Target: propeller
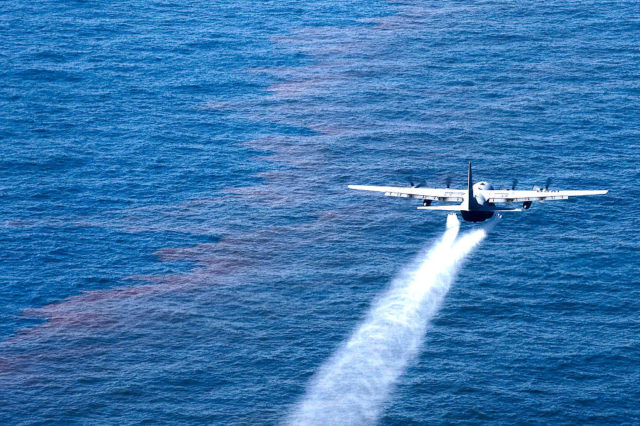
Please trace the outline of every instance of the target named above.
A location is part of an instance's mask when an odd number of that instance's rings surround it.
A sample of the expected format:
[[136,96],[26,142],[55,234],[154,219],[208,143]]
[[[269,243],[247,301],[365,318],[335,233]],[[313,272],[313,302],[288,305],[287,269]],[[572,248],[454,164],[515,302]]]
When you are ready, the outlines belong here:
[[452,180],[451,176],[447,176],[445,183],[446,183],[446,188],[450,188]]
[[511,190],[515,190],[516,187],[518,183],[518,180],[517,179],[513,179],[512,184]]
[[552,180],[550,177],[546,179],[546,180],[544,188],[539,187],[541,186],[535,185],[533,186],[533,190],[538,191],[548,191],[549,189],[549,187],[552,181]]
[[415,183],[412,179],[409,179],[409,183],[412,188],[418,188],[422,186],[424,186],[424,181]]

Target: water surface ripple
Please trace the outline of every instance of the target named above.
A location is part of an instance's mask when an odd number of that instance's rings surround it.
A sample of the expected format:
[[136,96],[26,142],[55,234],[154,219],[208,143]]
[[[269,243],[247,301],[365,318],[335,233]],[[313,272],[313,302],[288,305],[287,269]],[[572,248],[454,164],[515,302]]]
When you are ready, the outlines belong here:
[[474,161],[474,176],[504,187],[517,177],[523,189],[552,177],[554,188],[610,188],[608,197],[537,205],[525,214],[506,217],[466,263],[429,328],[419,355],[400,378],[379,419],[384,424],[437,423],[640,423],[640,371],[638,265],[640,261],[634,200],[640,197],[637,161],[640,144],[640,38],[637,2],[480,1],[208,2],[7,2],[0,19],[0,423],[281,423],[303,394],[310,379],[353,330],[394,276],[443,229],[444,215],[417,211],[413,201],[350,193],[346,184],[404,184],[418,178],[440,186],[451,175],[455,187],[464,185],[466,160]]

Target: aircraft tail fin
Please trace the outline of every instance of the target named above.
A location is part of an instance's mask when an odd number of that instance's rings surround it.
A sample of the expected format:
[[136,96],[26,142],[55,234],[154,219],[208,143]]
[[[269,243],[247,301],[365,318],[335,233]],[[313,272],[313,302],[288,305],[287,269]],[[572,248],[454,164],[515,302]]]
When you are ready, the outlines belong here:
[[467,209],[469,209],[473,206],[474,206],[475,199],[473,193],[472,169],[471,163],[469,160],[468,169],[468,176],[467,197],[465,201],[465,202]]
[[471,162],[469,162],[468,167],[468,186],[467,190],[468,190],[469,199],[471,199],[473,196],[473,190],[472,175],[472,171]]

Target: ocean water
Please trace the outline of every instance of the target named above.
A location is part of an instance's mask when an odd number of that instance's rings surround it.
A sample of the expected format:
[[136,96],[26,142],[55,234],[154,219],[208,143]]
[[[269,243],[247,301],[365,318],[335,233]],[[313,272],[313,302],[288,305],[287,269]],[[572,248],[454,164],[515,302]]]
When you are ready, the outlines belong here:
[[[538,204],[525,213],[505,216],[464,263],[419,346],[372,421],[384,424],[457,423],[640,423],[640,248],[636,202],[640,195],[640,11],[637,1],[584,2],[538,1],[244,1],[21,2],[8,0],[0,8],[0,420],[7,424],[77,423],[278,424],[284,422],[304,397],[315,375],[363,320],[370,308],[414,258],[444,233],[445,214],[415,210],[416,201],[347,191],[347,184],[406,184],[410,180],[464,187],[467,161],[474,161],[474,178],[507,187],[517,178],[522,189],[553,179],[552,189],[610,189],[608,196]],[[461,233],[479,226],[462,223]]]

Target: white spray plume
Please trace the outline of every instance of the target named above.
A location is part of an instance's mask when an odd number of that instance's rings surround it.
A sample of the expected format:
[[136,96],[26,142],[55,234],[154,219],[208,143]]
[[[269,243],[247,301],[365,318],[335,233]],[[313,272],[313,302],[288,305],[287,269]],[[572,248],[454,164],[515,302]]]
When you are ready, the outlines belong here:
[[434,316],[448,291],[462,260],[485,238],[488,228],[481,228],[468,232],[456,240],[459,229],[459,222],[455,214],[447,218],[447,229],[441,238],[429,249],[422,252],[411,267],[394,279],[389,289],[373,303],[365,319],[354,332],[322,366],[312,380],[303,399],[294,409],[287,422],[293,425],[351,425],[372,424],[376,422],[397,380],[417,354],[422,343],[430,320]]

